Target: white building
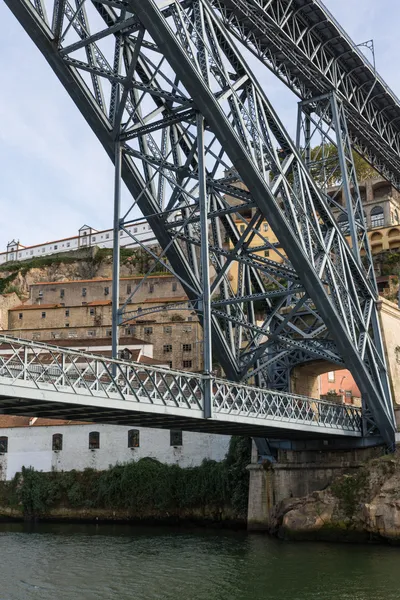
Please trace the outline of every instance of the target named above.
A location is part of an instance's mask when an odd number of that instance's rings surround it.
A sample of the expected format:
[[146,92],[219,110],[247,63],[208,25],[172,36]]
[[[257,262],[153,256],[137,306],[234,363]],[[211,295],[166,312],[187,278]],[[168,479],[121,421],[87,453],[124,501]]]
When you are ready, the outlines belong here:
[[[0,253],[0,264],[11,261],[21,261],[62,252],[62,253],[83,248],[95,246],[102,248],[113,248],[113,229],[98,231],[87,225],[83,225],[78,231],[78,235],[37,245],[29,246],[24,246],[14,239],[8,243],[6,252]],[[125,231],[120,231],[120,242],[121,246],[128,246],[132,248],[139,247],[139,242],[145,245],[156,245],[157,241],[149,225],[143,221],[135,221],[126,225],[126,229],[139,241],[136,243]]]
[[146,428],[92,424],[81,424],[74,422],[1,415],[0,420],[0,480],[9,480],[25,466],[46,472],[55,471],[83,470],[89,468],[105,470],[111,465],[120,464],[146,457],[151,457],[165,463],[186,467],[199,465],[204,458],[220,461],[225,457],[229,444],[230,436]]

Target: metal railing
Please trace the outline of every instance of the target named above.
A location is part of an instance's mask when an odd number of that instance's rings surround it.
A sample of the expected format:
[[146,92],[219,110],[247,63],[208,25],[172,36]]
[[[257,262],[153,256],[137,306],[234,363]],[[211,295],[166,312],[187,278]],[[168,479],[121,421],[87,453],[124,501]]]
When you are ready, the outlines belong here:
[[[179,415],[182,410],[194,418],[203,418],[205,386],[210,384],[208,378],[201,374],[180,371],[123,360],[115,360],[103,356],[0,335],[0,384],[3,396],[6,385],[8,398],[19,398],[21,388],[43,391],[41,397],[52,401],[57,393],[79,395],[81,404],[85,404],[85,398],[90,397],[99,401],[99,407],[104,400],[124,400],[130,410],[142,410],[151,405],[159,408],[161,412]],[[211,381],[212,399],[212,418],[220,420],[234,420],[238,423],[256,422],[267,427],[277,423],[286,423],[288,429],[292,426],[324,428],[332,432],[336,430],[361,433],[362,421],[361,409],[348,405],[340,405],[298,395],[244,385],[212,377]]]

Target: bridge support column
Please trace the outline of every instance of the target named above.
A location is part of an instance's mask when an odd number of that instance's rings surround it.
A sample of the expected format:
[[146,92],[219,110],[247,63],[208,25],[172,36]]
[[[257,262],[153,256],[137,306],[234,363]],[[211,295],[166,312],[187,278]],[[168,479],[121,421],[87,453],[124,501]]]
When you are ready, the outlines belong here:
[[[304,449],[292,450],[281,448],[277,450],[277,461],[273,463],[269,462],[259,463],[257,459],[257,451],[253,443],[252,463],[248,467],[250,476],[249,487],[248,512],[248,530],[269,531],[275,507],[289,498],[302,497],[325,488],[337,477],[345,473],[349,473],[360,468],[363,463],[372,458],[382,454],[383,448],[379,446],[366,448],[323,450],[323,440],[319,449],[314,441],[315,449],[307,449],[307,442],[302,442]],[[334,442],[325,440],[329,443]]]

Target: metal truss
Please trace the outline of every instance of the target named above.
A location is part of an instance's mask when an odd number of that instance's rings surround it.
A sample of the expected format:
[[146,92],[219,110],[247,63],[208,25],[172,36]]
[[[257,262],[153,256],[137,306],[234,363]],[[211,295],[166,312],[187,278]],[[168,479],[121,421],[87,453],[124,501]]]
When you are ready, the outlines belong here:
[[216,378],[211,378],[213,418],[205,418],[208,380],[206,376],[108,358],[40,343],[24,341],[0,335],[0,409],[3,414],[32,415],[123,424],[137,424],[154,427],[177,427],[187,430],[210,432],[233,433],[274,437],[287,436],[305,438],[340,436],[360,438],[362,428],[361,410],[352,406],[324,402],[300,396],[243,385]]
[[[391,446],[394,439],[394,418],[385,364],[373,320],[377,295],[370,275],[351,249],[331,210],[331,202],[315,183],[295,144],[289,137],[210,0],[156,2],[137,0],[48,0],[4,0],[43,53],[116,165],[114,232],[118,234],[136,204],[147,219],[163,251],[156,259],[180,280],[203,325],[206,343],[206,378],[209,382],[207,417],[212,416],[211,393],[211,347],[229,379],[250,381],[262,386],[289,389],[289,373],[294,366],[312,360],[323,360],[350,368],[381,434]],[[121,211],[120,174],[134,198],[134,203]],[[272,242],[262,226],[268,222],[279,242]],[[121,317],[114,294],[114,321]],[[114,248],[115,272],[118,273],[118,245]]]
[[343,30],[320,0],[211,0],[212,5],[220,13],[227,28],[238,39],[293,91],[302,99],[309,99],[330,92],[333,88],[343,102],[352,146],[372,165],[398,189],[400,188],[400,102],[364,55]]

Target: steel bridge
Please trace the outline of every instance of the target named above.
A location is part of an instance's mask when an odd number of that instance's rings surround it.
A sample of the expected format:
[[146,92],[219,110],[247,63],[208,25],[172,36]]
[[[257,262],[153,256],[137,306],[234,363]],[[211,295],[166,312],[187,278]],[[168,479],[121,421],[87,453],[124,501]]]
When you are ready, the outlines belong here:
[[[0,335],[0,410],[2,414],[21,415],[35,415],[44,417],[117,424],[135,424],[143,426],[163,428],[177,428],[189,431],[246,435],[258,437],[303,439],[313,437],[340,437],[360,438],[362,430],[362,410],[351,406],[325,402],[297,395],[236,383],[213,377],[209,379],[203,375],[150,366],[128,361],[109,359],[99,355],[59,348],[55,346]],[[206,391],[210,385],[212,394],[212,418],[204,418]]]
[[[161,256],[146,246],[154,261],[152,270],[162,267],[178,277],[204,329],[204,376],[170,375],[203,388],[197,410],[201,410],[209,426],[229,427],[220,388],[248,399],[237,405],[235,419],[248,433],[258,417],[241,414],[252,409],[252,394],[258,397],[257,407],[279,398],[290,405],[290,381],[292,369],[309,361],[321,360],[350,369],[363,395],[363,435],[381,435],[389,446],[394,442],[395,420],[377,309],[378,295],[351,149],[355,149],[395,185],[400,187],[400,103],[319,0],[4,0],[51,66],[115,165],[113,316],[113,355],[117,357],[119,324],[142,316],[127,312],[128,301],[119,307],[119,234],[122,229],[140,246],[140,241],[125,227],[137,207],[148,221],[161,248]],[[270,69],[300,96],[297,139],[291,140],[260,84],[243,57],[243,45],[258,59],[257,70]],[[327,193],[328,183],[333,180],[343,192],[344,206]],[[306,419],[293,424],[284,431],[287,436],[308,432]],[[231,384],[212,377],[213,358],[220,363]],[[128,206],[121,206],[121,177],[133,196]],[[48,382],[56,405],[64,392]],[[33,398],[33,386],[28,384],[22,411]],[[268,222],[279,242],[272,243],[263,224]],[[323,406],[314,400],[302,398],[300,406]],[[9,407],[15,406],[20,386],[17,393],[9,392]],[[113,395],[121,384],[119,379],[110,383]],[[12,370],[3,388],[9,384],[16,373]],[[156,412],[165,413],[168,409],[160,403]],[[246,430],[245,418],[254,420]],[[125,363],[114,362],[113,370]],[[312,152],[315,143],[321,151]]]

